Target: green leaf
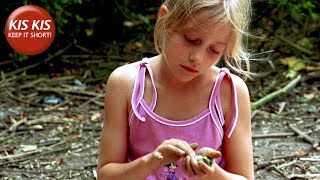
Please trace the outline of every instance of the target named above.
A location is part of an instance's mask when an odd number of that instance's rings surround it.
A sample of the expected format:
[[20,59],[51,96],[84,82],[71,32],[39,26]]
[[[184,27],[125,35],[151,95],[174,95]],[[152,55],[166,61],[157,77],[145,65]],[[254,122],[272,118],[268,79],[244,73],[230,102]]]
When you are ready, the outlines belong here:
[[150,24],[150,23],[149,19],[145,16],[141,15],[143,14],[139,14],[136,16],[146,24]]

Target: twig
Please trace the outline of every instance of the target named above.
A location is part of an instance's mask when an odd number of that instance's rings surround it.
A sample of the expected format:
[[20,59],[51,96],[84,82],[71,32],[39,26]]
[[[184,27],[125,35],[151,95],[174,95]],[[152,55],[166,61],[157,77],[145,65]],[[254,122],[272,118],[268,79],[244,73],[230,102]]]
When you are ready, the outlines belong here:
[[45,108],[44,111],[52,111],[62,106],[69,104],[70,102],[71,101],[67,100],[65,102],[57,104],[58,105],[50,106]]
[[52,59],[57,56],[61,55],[62,54],[70,47],[71,47],[72,44],[70,44],[65,47],[65,48],[58,51],[53,55],[51,55],[48,57],[43,61],[36,63],[33,64],[22,68],[16,70],[8,73],[6,75],[7,77],[12,76],[16,74],[18,74],[33,68],[39,66],[41,63],[50,61]]
[[290,179],[281,169],[280,171],[280,167],[279,169],[276,165],[272,165],[268,167],[268,170],[274,170],[275,171],[286,179]]
[[32,87],[36,84],[41,82],[45,80],[45,78],[40,78],[38,79],[37,79],[33,81],[28,83],[21,86],[20,85],[20,89],[28,88]]
[[281,137],[294,136],[295,134],[296,133],[292,133],[288,132],[290,133],[278,133],[262,134],[256,134],[252,135],[252,138],[272,138]]
[[104,96],[104,93],[102,93],[97,96],[91,99],[90,99],[82,104],[82,105],[79,106],[80,109],[84,107],[85,106],[86,106],[90,103],[95,101],[100,98]]
[[252,116],[254,115],[255,117],[258,113],[260,115],[267,116],[271,118],[278,119],[293,120],[301,120],[307,117],[300,117],[302,116],[296,117],[290,117],[282,115],[269,112],[260,110],[257,110],[257,109],[253,111]]
[[[0,157],[0,161],[4,160],[8,160],[21,158],[27,156],[37,153],[41,152],[41,150],[39,149],[35,149],[37,150],[30,151],[25,153],[13,155],[3,156],[5,157]],[[2,165],[1,162],[0,165]]]
[[21,103],[30,105],[39,106],[39,107],[44,106],[42,104],[31,102],[22,100],[18,98],[9,91],[7,90],[5,91],[8,96],[12,99],[16,101]]
[[57,116],[45,116],[43,117],[39,118],[41,119],[30,120],[26,122],[27,125],[40,124],[47,123],[58,124],[62,124],[69,121],[73,121],[69,119],[67,121],[66,118],[62,118]]
[[[66,146],[62,148],[57,148],[59,149],[52,150],[52,148],[56,146],[61,145],[67,142],[68,141],[63,140],[63,141],[57,143],[50,146],[37,149],[33,151],[27,152],[22,154],[6,156],[4,157],[0,157],[0,160],[6,160],[11,159],[11,161],[7,162],[0,163],[0,166],[10,164],[28,160],[33,159],[37,157],[46,155],[51,154],[53,154],[62,151],[68,150],[70,147],[71,146]],[[43,152],[46,150],[51,150],[49,151]],[[40,154],[35,154],[35,153],[39,153]],[[36,155],[31,155],[34,154]]]
[[99,107],[104,107],[104,102],[98,101],[93,101],[95,104],[101,106]]
[[320,162],[320,158],[299,158],[299,160],[304,161],[318,162]]
[[8,132],[14,132],[18,126],[26,122],[27,118],[25,118],[21,119],[20,121],[18,121],[11,126],[10,127],[10,128],[6,130],[1,132],[0,135],[0,137],[7,133]]
[[283,159],[277,159],[275,160],[266,161],[266,160],[256,162],[255,164],[256,168],[255,170],[262,169],[263,169],[270,166],[271,165],[277,164],[285,162],[285,160]]
[[[71,58],[78,59],[83,58],[81,59],[105,59],[109,57],[105,55],[101,55],[85,54],[70,54],[68,55],[62,55],[62,58],[65,59]],[[97,61],[97,63],[101,63],[101,61],[99,61],[101,60]],[[89,63],[92,63],[92,61],[89,61]]]
[[316,179],[320,178],[320,174],[292,174],[288,176],[290,177],[288,178],[292,179],[296,178],[309,179],[314,179],[318,178]]
[[2,138],[0,138],[0,143],[1,143],[9,139],[19,135],[24,135],[30,133],[30,131],[22,131],[18,132],[14,132],[7,136]]
[[282,164],[277,166],[279,169],[289,166],[293,165],[297,163],[297,160],[293,160],[293,161],[285,163]]
[[275,36],[284,42],[293,47],[309,55],[311,55],[314,53],[302,47],[297,45],[297,44],[292,42],[286,38],[282,36],[275,34]]
[[290,124],[288,124],[288,128],[294,132],[295,133],[302,137],[306,142],[310,143],[313,147],[317,147],[318,146],[318,142],[317,142],[312,138],[308,135],[297,128]]
[[88,168],[96,167],[98,165],[93,163],[91,164],[86,165],[79,167],[75,167],[60,169],[49,169],[36,171],[34,170],[21,170],[13,169],[15,170],[4,168],[0,168],[1,171],[6,172],[10,171],[11,172],[27,173],[38,174],[44,174],[53,173],[69,171],[83,171]]
[[95,96],[99,96],[100,95],[94,92],[86,91],[80,91],[68,89],[62,88],[44,88],[38,87],[40,88],[35,88],[39,91],[48,92],[60,92],[72,94],[83,95],[97,97]]
[[295,87],[298,82],[300,81],[301,77],[301,75],[300,75],[295,78],[295,79],[290,82],[284,87],[262,98],[255,102],[251,103],[251,109],[253,109],[253,110],[258,108],[269,102],[273,99],[287,92],[291,89]]
[[295,154],[283,156],[278,156],[270,158],[273,160],[280,159],[282,159],[295,158],[304,156],[308,154],[309,153],[304,153],[300,154]]

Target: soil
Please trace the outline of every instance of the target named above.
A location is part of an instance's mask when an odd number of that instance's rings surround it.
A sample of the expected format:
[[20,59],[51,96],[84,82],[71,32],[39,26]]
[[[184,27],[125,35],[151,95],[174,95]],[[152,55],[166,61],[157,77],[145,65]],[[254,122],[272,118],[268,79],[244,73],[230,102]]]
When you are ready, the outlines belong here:
[[[98,148],[103,119],[104,80],[96,82],[95,77],[75,74],[79,70],[69,69],[62,73],[32,74],[32,72],[24,73],[17,73],[0,80],[0,179],[96,179],[96,165],[99,152]],[[255,167],[255,179],[319,179],[320,169],[320,161],[319,146],[315,144],[319,140],[320,132],[320,90],[319,78],[312,78],[299,82],[296,87],[260,107],[252,113],[253,150]],[[272,81],[275,76],[271,76],[247,82],[252,96],[252,101],[258,100],[273,91],[285,86],[286,82],[279,82],[271,91],[262,93],[267,83]],[[290,127],[296,128],[304,133],[307,138],[297,134]]]

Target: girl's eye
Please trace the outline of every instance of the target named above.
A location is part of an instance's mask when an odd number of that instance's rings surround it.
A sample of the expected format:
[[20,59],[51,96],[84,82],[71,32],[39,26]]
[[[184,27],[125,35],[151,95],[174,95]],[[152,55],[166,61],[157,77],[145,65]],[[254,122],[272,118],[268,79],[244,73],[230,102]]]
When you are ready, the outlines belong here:
[[215,48],[210,48],[210,51],[215,54],[218,54],[220,52],[214,49]]
[[185,35],[184,36],[185,40],[190,43],[193,44],[199,44],[200,42],[200,40],[198,39],[194,39],[190,38]]

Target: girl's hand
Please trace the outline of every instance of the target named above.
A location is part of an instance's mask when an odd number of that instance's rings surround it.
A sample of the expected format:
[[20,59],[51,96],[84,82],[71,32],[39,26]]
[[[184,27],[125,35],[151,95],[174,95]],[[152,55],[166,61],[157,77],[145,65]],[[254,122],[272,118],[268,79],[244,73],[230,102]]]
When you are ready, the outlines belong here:
[[212,165],[210,166],[208,166],[205,162],[201,161],[197,161],[195,157],[193,156],[186,156],[183,160],[183,169],[185,173],[186,174],[190,177],[204,178],[207,177],[213,173],[215,169],[214,168],[215,166],[214,159],[220,157],[221,155],[221,153],[211,148],[206,147],[202,147],[198,152],[199,155],[205,156],[211,159],[212,159]]
[[175,162],[181,158],[181,157],[188,156],[195,156],[194,148],[195,149],[197,148],[197,144],[195,143],[189,144],[186,142],[182,140],[176,139],[169,139],[171,140],[166,140],[162,142],[162,144],[157,147],[152,153],[152,158],[160,161],[160,165],[162,166]]

